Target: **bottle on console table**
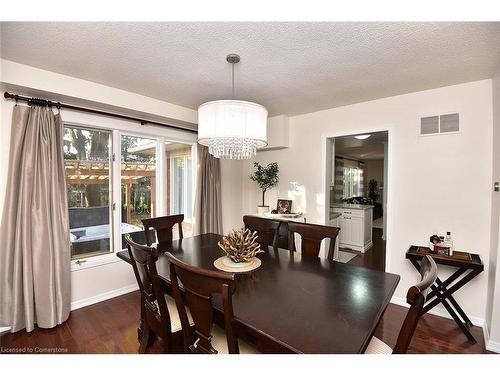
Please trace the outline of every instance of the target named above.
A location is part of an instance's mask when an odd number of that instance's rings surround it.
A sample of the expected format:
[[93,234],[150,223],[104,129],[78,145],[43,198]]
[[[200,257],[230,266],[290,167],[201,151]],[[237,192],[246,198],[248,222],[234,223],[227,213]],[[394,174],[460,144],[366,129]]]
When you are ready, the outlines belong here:
[[452,256],[453,254],[453,241],[451,236],[451,232],[447,232],[445,240],[445,243],[449,250],[449,256]]

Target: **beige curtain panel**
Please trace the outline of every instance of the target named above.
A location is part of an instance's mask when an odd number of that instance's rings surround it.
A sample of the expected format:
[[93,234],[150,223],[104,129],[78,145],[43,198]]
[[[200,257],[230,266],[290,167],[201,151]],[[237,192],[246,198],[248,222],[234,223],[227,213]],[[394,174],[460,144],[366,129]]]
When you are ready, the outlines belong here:
[[194,213],[193,234],[195,235],[209,233],[213,233],[222,234],[222,217],[221,194],[221,175],[220,160],[209,154],[207,147],[198,144],[197,153],[198,157],[197,178]]
[[70,246],[68,215],[63,153],[63,125],[60,115],[55,115],[50,109],[38,107],[27,107],[16,105],[13,110],[8,179],[0,233],[0,326],[10,326],[13,333],[24,328],[28,331],[33,331],[35,324],[42,328],[50,328],[65,321],[70,314]]

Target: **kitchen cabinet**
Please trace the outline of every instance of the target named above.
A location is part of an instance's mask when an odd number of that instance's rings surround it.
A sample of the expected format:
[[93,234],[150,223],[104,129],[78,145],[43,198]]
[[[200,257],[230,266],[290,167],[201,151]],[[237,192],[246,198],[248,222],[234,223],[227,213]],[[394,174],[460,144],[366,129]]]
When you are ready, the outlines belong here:
[[333,207],[333,212],[340,214],[338,220],[340,229],[339,238],[339,246],[341,247],[359,251],[364,253],[367,250],[373,245],[372,236],[373,206],[367,205],[359,205],[342,204]]

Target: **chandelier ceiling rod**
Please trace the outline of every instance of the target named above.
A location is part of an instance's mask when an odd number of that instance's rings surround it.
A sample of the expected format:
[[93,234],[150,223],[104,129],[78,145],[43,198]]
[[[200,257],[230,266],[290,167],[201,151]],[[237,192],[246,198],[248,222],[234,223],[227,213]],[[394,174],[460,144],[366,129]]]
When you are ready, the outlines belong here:
[[235,96],[234,93],[235,92],[234,85],[234,65],[240,62],[240,56],[236,54],[228,54],[226,57],[226,61],[232,65],[232,98],[233,100]]

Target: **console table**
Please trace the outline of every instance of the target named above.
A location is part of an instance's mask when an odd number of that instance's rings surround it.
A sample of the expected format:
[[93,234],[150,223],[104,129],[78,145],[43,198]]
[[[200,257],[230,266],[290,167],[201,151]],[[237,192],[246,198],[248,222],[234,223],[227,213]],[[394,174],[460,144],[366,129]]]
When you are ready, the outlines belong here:
[[453,294],[469,282],[480,273],[484,270],[484,266],[478,254],[474,254],[458,251],[454,251],[452,256],[448,256],[434,253],[432,253],[428,247],[421,247],[412,245],[406,253],[406,259],[409,259],[416,269],[420,271],[420,262],[425,255],[430,255],[436,263],[453,267],[457,269],[453,274],[443,281],[438,277],[435,284],[431,286],[431,291],[426,298],[426,302],[422,314],[426,313],[440,303],[444,306],[469,340],[476,343],[476,340],[470,331],[472,323],[453,296]]

